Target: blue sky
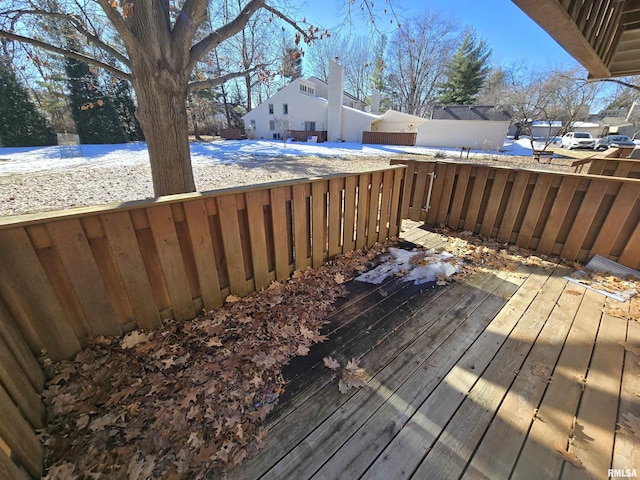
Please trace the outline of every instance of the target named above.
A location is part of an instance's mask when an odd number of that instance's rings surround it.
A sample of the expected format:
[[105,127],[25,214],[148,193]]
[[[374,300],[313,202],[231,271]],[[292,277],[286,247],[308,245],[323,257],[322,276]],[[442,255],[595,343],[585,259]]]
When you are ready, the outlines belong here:
[[[506,65],[523,61],[534,66],[551,66],[556,67],[574,65],[576,61],[570,56],[544,31],[509,0],[392,0],[396,12],[401,16],[419,15],[426,10],[437,11],[458,21],[461,27],[468,25],[475,29],[479,37],[488,41],[493,51],[493,63]],[[298,6],[300,13],[306,16],[308,21],[330,28],[337,25],[344,16],[345,5],[349,0],[294,0]],[[354,32],[364,34],[368,33],[366,21],[354,24]],[[377,0],[375,7],[379,12],[388,4],[388,0]],[[382,26],[386,26],[388,20],[378,22]]]

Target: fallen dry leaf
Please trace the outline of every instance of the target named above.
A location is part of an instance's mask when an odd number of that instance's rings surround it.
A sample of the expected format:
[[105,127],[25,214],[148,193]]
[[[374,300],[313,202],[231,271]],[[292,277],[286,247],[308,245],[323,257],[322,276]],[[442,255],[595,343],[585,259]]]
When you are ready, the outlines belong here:
[[345,281],[345,276],[341,273],[336,273],[334,276],[334,280],[339,284],[343,284]]
[[230,303],[240,302],[241,298],[235,295],[229,295],[225,298],[225,302]]
[[577,381],[580,385],[581,386],[581,390],[584,392],[586,387],[587,381],[587,379],[583,376],[572,375],[572,378]]
[[[307,354],[312,345],[325,339],[320,333],[333,304],[346,290],[336,279],[353,277],[355,272],[371,268],[386,247],[378,244],[367,251],[362,250],[334,258],[320,268],[300,271],[284,282],[272,282],[268,288],[242,298],[230,296],[224,306],[191,321],[166,321],[160,330],[147,332],[133,331],[122,337],[87,338],[87,347],[72,360],[55,363],[43,358],[49,381],[42,395],[50,418],[46,429],[39,432],[40,441],[45,445],[45,472],[49,480],[83,478],[190,478],[219,477],[229,468],[259,450],[266,432],[262,425],[284,391],[285,383],[281,370],[294,356]],[[345,376],[352,387],[358,384],[362,370],[351,362],[345,368]]]
[[121,349],[127,349],[132,348],[140,344],[148,341],[152,337],[152,333],[144,333],[137,331],[132,331],[123,338],[121,342]]
[[564,460],[568,462],[577,468],[584,468],[581,460],[577,457],[575,453],[568,451],[562,447],[555,447],[555,450],[560,453]]
[[331,357],[324,357],[323,360],[325,366],[334,371],[336,371],[340,370],[341,366],[339,362],[335,359]]
[[581,296],[582,294],[581,292],[574,290],[565,289],[563,292],[565,294],[567,294],[575,296]]
[[541,377],[547,377],[548,373],[548,368],[544,366],[536,365],[532,365],[531,368],[531,373],[536,376]]
[[145,480],[153,478],[153,470],[155,467],[155,455],[148,455],[143,458],[143,457],[136,453],[129,464],[127,471],[128,476],[128,480]]
[[635,436],[640,438],[640,417],[638,417],[631,412],[622,414],[623,422],[624,426]]
[[348,392],[350,389],[362,387],[366,385],[363,378],[365,372],[364,369],[359,367],[359,361],[355,358],[348,362],[346,366],[343,370],[341,379],[339,381],[339,390],[342,394]]
[[626,351],[631,353],[637,356],[640,356],[640,349],[639,347],[628,342],[618,342],[620,346],[622,346]]

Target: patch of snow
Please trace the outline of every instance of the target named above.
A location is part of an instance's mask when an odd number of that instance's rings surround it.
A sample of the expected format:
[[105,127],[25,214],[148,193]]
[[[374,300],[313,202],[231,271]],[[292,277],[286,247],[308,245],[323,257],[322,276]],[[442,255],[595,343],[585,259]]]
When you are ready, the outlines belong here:
[[433,249],[424,251],[415,249],[409,251],[391,247],[384,262],[373,269],[355,278],[356,281],[376,284],[380,284],[387,278],[393,275],[402,275],[402,280],[406,282],[412,281],[416,285],[432,282],[444,283],[453,275],[459,272],[461,261],[448,252],[436,253]]
[[[359,143],[339,142],[312,143],[300,142],[289,142],[285,145],[280,140],[228,140],[209,142],[192,142],[190,146],[192,164],[197,165],[224,164],[238,164],[249,159],[269,161],[275,158],[292,158],[306,156],[335,157],[389,157],[399,154],[433,155],[437,152],[444,152],[448,158],[458,159],[460,155],[460,149],[411,146],[381,145],[364,145]],[[65,157],[58,146],[40,147],[32,147],[0,148],[0,176],[23,174],[78,167],[119,167],[141,165],[148,165],[149,155],[145,141],[126,144],[79,145],[82,156],[69,158]],[[507,139],[501,152],[490,152],[494,155],[531,155],[531,148],[528,139],[515,141]],[[469,158],[485,156],[488,152],[481,150],[472,150]]]

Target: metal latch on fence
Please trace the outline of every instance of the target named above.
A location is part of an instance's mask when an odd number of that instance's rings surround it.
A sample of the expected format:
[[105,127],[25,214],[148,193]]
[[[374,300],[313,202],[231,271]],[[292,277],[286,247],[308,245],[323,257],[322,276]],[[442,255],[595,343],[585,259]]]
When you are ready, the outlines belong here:
[[435,172],[431,172],[427,174],[432,178],[430,178],[428,191],[426,203],[424,207],[421,209],[424,211],[429,211],[431,207],[430,203],[432,192],[432,191],[434,180],[436,176]]

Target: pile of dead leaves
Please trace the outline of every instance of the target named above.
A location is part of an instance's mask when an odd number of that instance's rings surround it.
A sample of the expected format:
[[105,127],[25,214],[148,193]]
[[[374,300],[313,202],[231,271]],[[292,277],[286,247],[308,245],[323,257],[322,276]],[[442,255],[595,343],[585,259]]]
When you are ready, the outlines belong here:
[[544,255],[536,254],[529,250],[499,242],[468,231],[457,232],[445,227],[432,229],[433,231],[447,237],[447,244],[445,250],[464,260],[463,273],[469,273],[485,269],[508,271],[514,271],[522,265],[528,265],[532,267],[540,267],[552,271],[560,261],[560,259]]
[[297,272],[286,282],[274,282],[267,290],[242,298],[230,297],[226,306],[189,322],[169,322],[160,331],[132,331],[123,338],[93,338],[75,360],[48,365],[49,380],[44,395],[50,417],[47,428],[39,434],[46,451],[47,479],[118,478],[138,479],[155,478],[203,478],[230,468],[258,449],[265,433],[261,425],[285,387],[280,369],[293,357],[307,354],[311,344],[325,340],[319,333],[335,300],[345,292],[343,283],[363,271],[386,249],[382,245],[365,252],[354,252],[337,258],[319,269]]
[[[505,271],[515,271],[520,265],[527,265],[552,270],[559,264],[576,270],[569,275],[585,286],[615,294],[625,294],[629,299],[628,306],[624,308],[607,305],[604,309],[605,313],[613,316],[640,321],[640,279],[633,277],[621,278],[606,272],[588,271],[580,262],[572,261],[565,261],[559,258],[534,253],[527,249],[501,243],[494,239],[490,239],[470,232],[457,232],[445,227],[432,230],[447,237],[447,244],[445,250],[464,260],[463,274],[457,277],[487,268]],[[567,293],[578,293],[568,289]]]

